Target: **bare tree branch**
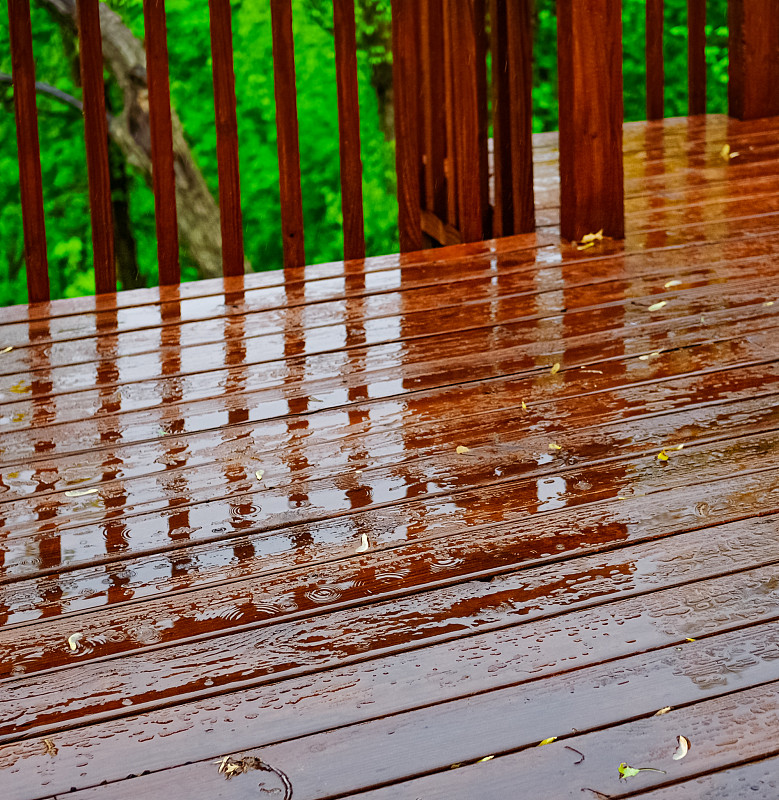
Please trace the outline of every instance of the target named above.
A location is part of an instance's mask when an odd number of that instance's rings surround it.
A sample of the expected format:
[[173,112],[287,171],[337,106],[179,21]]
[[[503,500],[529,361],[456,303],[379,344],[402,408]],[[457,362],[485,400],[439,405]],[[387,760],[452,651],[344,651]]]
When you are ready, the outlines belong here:
[[[109,132],[129,163],[141,171],[150,185],[152,172],[148,93],[146,78],[146,61],[143,43],[126,26],[121,17],[101,2],[100,16],[104,62],[115,78],[123,94],[124,106],[122,112],[110,119]],[[178,115],[172,110],[173,141],[178,219],[182,243],[197,266],[200,278],[218,277],[222,274],[220,221],[218,205],[211,194],[186,142]],[[46,9],[56,21],[76,33],[76,0],[37,0],[38,5]],[[246,261],[246,272],[252,270]]]
[[[36,92],[50,96],[78,110],[80,113],[84,111],[82,102],[73,96],[49,84],[37,80],[36,85]],[[13,79],[11,75],[4,73],[0,73],[0,84],[13,84]],[[108,115],[109,125],[113,119]]]

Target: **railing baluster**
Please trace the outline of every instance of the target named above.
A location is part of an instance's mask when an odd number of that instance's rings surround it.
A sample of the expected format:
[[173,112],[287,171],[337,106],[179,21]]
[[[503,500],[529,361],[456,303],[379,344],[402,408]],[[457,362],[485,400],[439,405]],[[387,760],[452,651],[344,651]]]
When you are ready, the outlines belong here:
[[728,0],[729,49],[729,76],[728,95],[730,115],[743,120],[779,115],[779,17],[776,0]]
[[687,4],[688,10],[688,114],[697,115],[706,113],[706,61],[705,54],[706,34],[705,30],[706,20],[706,0],[688,0]]
[[664,0],[646,0],[646,111],[648,120],[655,120],[664,118],[664,67],[663,44],[664,22]]
[[449,22],[452,40],[455,126],[455,139],[453,151],[456,163],[459,228],[463,242],[478,241],[489,236],[491,231],[487,155],[486,45],[484,0],[456,0],[449,3]]
[[152,158],[159,275],[160,285],[172,285],[180,282],[179,253],[170,95],[166,21],[164,0],[144,0],[143,5],[144,16]]
[[392,33],[394,106],[397,188],[399,215],[398,223],[401,253],[422,249],[420,174],[418,108],[418,49],[416,33],[417,10],[415,0],[392,0]]
[[334,0],[334,25],[339,126],[340,167],[344,246],[344,260],[365,258],[364,221],[362,187],[362,164],[360,150],[360,123],[354,0]]
[[209,0],[214,96],[217,137],[217,147],[223,276],[243,275],[244,271],[244,252],[240,196],[239,157],[231,17],[231,8],[229,0]]
[[602,230],[606,236],[619,239],[624,238],[624,198],[622,144],[623,106],[621,20],[621,0],[558,0],[559,149],[561,186],[561,236],[574,241],[591,232]]
[[88,170],[96,294],[102,294],[116,291],[116,276],[108,151],[108,135],[103,74],[102,43],[98,0],[78,0],[77,7],[79,38],[79,51],[83,97],[87,166]]
[[295,70],[291,0],[271,0],[272,35],[276,109],[276,117],[280,182],[281,217],[284,259],[284,267],[305,266],[304,226],[303,219]]
[[[445,220],[451,226],[457,228],[459,224],[457,201],[457,187],[456,160],[454,152],[455,132],[454,105],[454,78],[451,27],[443,21],[442,28],[444,53],[444,109],[446,141],[445,171],[447,183],[447,216]],[[442,21],[448,20],[450,13],[450,6],[456,0],[443,0],[443,14]]]
[[30,303],[50,300],[50,294],[47,257],[36,99],[35,74],[29,0],[8,0],[9,27],[17,138],[25,258],[27,274],[28,298]]
[[494,107],[493,112],[494,150],[495,210],[493,221],[493,235],[502,236],[531,231],[535,229],[533,185],[532,142],[532,26],[530,0],[491,0],[491,22]]
[[446,149],[445,65],[443,29],[443,0],[419,0],[421,78],[420,97],[421,144],[424,180],[424,208],[434,214],[443,222],[447,218],[446,179],[445,165]]

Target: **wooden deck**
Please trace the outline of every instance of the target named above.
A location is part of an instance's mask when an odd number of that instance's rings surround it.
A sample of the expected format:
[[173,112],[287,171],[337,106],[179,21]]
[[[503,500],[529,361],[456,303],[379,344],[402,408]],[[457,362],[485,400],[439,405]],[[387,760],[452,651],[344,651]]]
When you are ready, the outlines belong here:
[[[578,249],[558,238],[555,136],[536,139],[538,234],[403,256],[296,269],[275,273],[3,310],[0,325],[0,797],[117,800],[196,798],[359,798],[363,800],[567,798],[777,798],[779,794],[779,300],[779,119],[746,123],[702,117],[626,126],[627,240]],[[689,754],[674,760],[678,735],[690,740]],[[620,777],[620,764],[655,770]]]

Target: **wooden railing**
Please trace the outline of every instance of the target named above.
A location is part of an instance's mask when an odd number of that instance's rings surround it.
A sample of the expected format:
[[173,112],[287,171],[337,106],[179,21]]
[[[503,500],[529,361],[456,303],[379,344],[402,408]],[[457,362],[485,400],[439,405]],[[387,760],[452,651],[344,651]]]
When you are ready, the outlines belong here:
[[[404,251],[532,231],[534,224],[531,118],[532,58],[532,0],[392,0],[392,43],[400,249]],[[561,208],[561,236],[574,241],[597,229],[616,239],[624,236],[621,0],[557,0]],[[49,290],[29,0],[8,0],[25,250],[30,303],[49,299]],[[116,290],[116,282],[104,95],[99,0],[78,0],[78,20],[96,288],[99,294]],[[164,0],[144,0],[152,159],[160,284],[169,285],[180,281],[168,60]],[[243,275],[244,262],[230,0],[209,0],[222,242],[223,274]],[[779,19],[774,0],[730,0],[730,114],[743,119],[779,114]],[[284,266],[306,264],[302,202],[291,0],[269,0],[271,9]],[[365,256],[364,216],[362,196],[354,0],[333,0],[345,260]],[[647,120],[663,116],[663,0],[646,0]],[[705,0],[688,0],[689,114],[705,113]],[[490,202],[489,123],[488,96],[492,98],[493,198]],[[492,75],[487,74],[487,50],[491,51]]]

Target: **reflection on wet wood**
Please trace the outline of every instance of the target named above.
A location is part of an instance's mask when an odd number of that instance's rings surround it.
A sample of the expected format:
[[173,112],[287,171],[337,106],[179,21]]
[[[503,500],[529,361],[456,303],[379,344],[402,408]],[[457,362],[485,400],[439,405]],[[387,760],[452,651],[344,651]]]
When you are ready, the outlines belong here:
[[[0,327],[0,373],[0,786],[3,798],[164,798],[200,795],[243,797],[258,791],[297,798],[515,797],[518,784],[540,797],[633,794],[664,800],[683,792],[737,798],[745,780],[764,791],[776,759],[779,484],[777,281],[779,158],[774,123],[700,118],[625,126],[627,239],[581,249],[559,241],[554,135],[539,136],[535,156],[538,233],[418,253],[242,277],[9,310]],[[620,780],[619,763],[659,769]],[[671,759],[679,734],[693,743],[684,760]],[[227,782],[216,764],[227,755],[236,774]],[[725,142],[740,156],[723,160]]]

